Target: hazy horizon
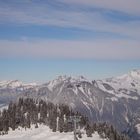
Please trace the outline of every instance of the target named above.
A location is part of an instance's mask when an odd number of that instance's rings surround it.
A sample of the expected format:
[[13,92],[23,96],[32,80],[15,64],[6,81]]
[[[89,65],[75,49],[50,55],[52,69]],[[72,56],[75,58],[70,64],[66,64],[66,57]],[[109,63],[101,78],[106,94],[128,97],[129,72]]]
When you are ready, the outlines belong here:
[[[3,68],[1,71],[1,76],[0,81],[9,80],[18,80],[26,83],[30,83],[34,82],[39,84],[47,82],[57,78],[59,76],[65,76],[63,75],[75,77],[82,76],[90,80],[96,80],[120,76],[129,72],[136,69],[140,71],[140,65],[138,61],[132,62],[120,61],[122,62],[107,61],[84,60],[76,60],[78,61],[72,60],[51,60],[47,61],[43,60],[37,60],[35,61],[31,60],[25,63],[26,60],[15,60],[14,59],[15,63],[13,63],[13,60],[9,60],[6,64],[5,61],[1,62]],[[10,69],[7,68],[9,67]]]

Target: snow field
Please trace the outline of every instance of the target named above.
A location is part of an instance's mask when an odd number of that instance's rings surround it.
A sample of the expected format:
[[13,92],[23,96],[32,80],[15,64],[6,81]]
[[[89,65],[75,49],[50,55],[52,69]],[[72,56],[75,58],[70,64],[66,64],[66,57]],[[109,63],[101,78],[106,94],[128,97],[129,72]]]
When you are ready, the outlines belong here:
[[[24,128],[19,128],[14,131],[10,130],[8,133],[8,135],[0,135],[0,140],[71,140],[75,139],[73,137],[73,132],[64,133],[63,131],[63,133],[57,132],[52,132],[49,128],[49,127],[44,125],[40,125],[39,128],[35,128],[35,127],[33,124],[32,127],[29,129],[24,130],[26,129]],[[103,139],[101,139],[97,132],[93,134],[93,137],[87,137],[86,134],[83,134],[81,139],[78,140],[103,140]],[[104,140],[107,140],[105,138]]]

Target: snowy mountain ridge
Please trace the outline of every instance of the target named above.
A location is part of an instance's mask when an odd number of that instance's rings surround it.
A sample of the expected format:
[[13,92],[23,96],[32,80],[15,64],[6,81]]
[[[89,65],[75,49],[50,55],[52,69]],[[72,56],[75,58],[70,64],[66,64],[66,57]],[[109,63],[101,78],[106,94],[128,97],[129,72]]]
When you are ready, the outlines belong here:
[[[140,91],[140,70],[133,70],[128,73],[117,77],[102,79],[104,80],[93,80],[96,82],[96,86],[99,86],[102,90],[107,91],[107,89],[102,88],[100,84],[101,84],[105,83],[110,85],[116,90],[117,90],[121,87],[122,88],[132,89],[133,91],[134,87],[136,92],[136,90]],[[55,79],[46,83],[51,91],[52,89],[52,88],[56,86],[62,82],[78,83],[83,82],[89,82],[89,83],[93,82],[92,80],[88,80],[88,79],[82,76],[74,77],[65,75],[63,76],[59,76]],[[22,82],[18,80],[11,80],[7,81],[0,81],[0,88],[12,88],[25,87],[29,88],[28,87],[32,88],[31,87],[39,86],[38,85],[37,83],[33,83],[25,84]],[[110,92],[109,89],[108,92]]]
[[31,86],[29,87],[34,86],[38,85],[35,83],[24,84],[24,83],[18,80],[10,80],[8,81],[0,81],[0,88],[13,88],[24,87],[28,87]]
[[139,98],[136,96],[131,96],[133,93],[133,95],[136,94],[140,95],[140,70],[134,70],[128,73],[129,74],[125,74],[123,75],[118,77],[112,78],[101,80],[97,80],[97,84],[101,90],[102,89],[104,91],[114,95],[118,98],[122,98],[120,97],[126,98],[130,98],[136,100]]

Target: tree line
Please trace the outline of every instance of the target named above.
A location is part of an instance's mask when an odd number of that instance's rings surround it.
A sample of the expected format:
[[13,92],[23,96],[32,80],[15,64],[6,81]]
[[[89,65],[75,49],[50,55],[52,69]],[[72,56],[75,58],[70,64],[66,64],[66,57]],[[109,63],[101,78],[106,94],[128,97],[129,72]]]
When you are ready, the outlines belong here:
[[[56,104],[56,105],[50,102],[46,102],[43,100],[35,100],[31,98],[21,98],[17,101],[19,102],[13,103],[11,102],[8,107],[8,109],[4,109],[3,111],[0,111],[0,135],[8,134],[9,129],[10,127],[13,131],[19,127],[25,128],[30,128],[33,123],[37,129],[39,124],[42,124],[47,125],[54,132],[58,131],[61,132],[72,132],[74,129],[74,125],[72,121],[69,121],[72,115],[73,116],[80,116],[80,122],[78,123],[79,129],[84,128],[88,137],[92,137],[92,134],[96,131],[99,133],[100,137],[105,138],[109,138],[109,140],[128,140],[130,139],[126,136],[119,133],[116,130],[113,126],[107,123],[93,123],[89,122],[88,118],[82,115],[78,112],[76,112],[71,109],[66,105],[62,104]],[[80,132],[78,132],[78,133],[79,138],[83,137],[82,136]]]

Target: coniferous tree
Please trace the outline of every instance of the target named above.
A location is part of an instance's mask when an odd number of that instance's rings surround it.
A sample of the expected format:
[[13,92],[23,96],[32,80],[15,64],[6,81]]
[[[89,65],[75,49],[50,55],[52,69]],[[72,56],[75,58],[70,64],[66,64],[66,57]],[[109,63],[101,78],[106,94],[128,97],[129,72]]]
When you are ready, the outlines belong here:
[[26,123],[26,127],[29,128],[31,127],[31,124],[30,115],[31,114],[27,113]]
[[64,124],[64,116],[62,114],[59,118],[58,123],[58,128],[59,132],[63,132]]
[[90,125],[88,124],[87,123],[86,130],[87,137],[92,137],[92,129]]

